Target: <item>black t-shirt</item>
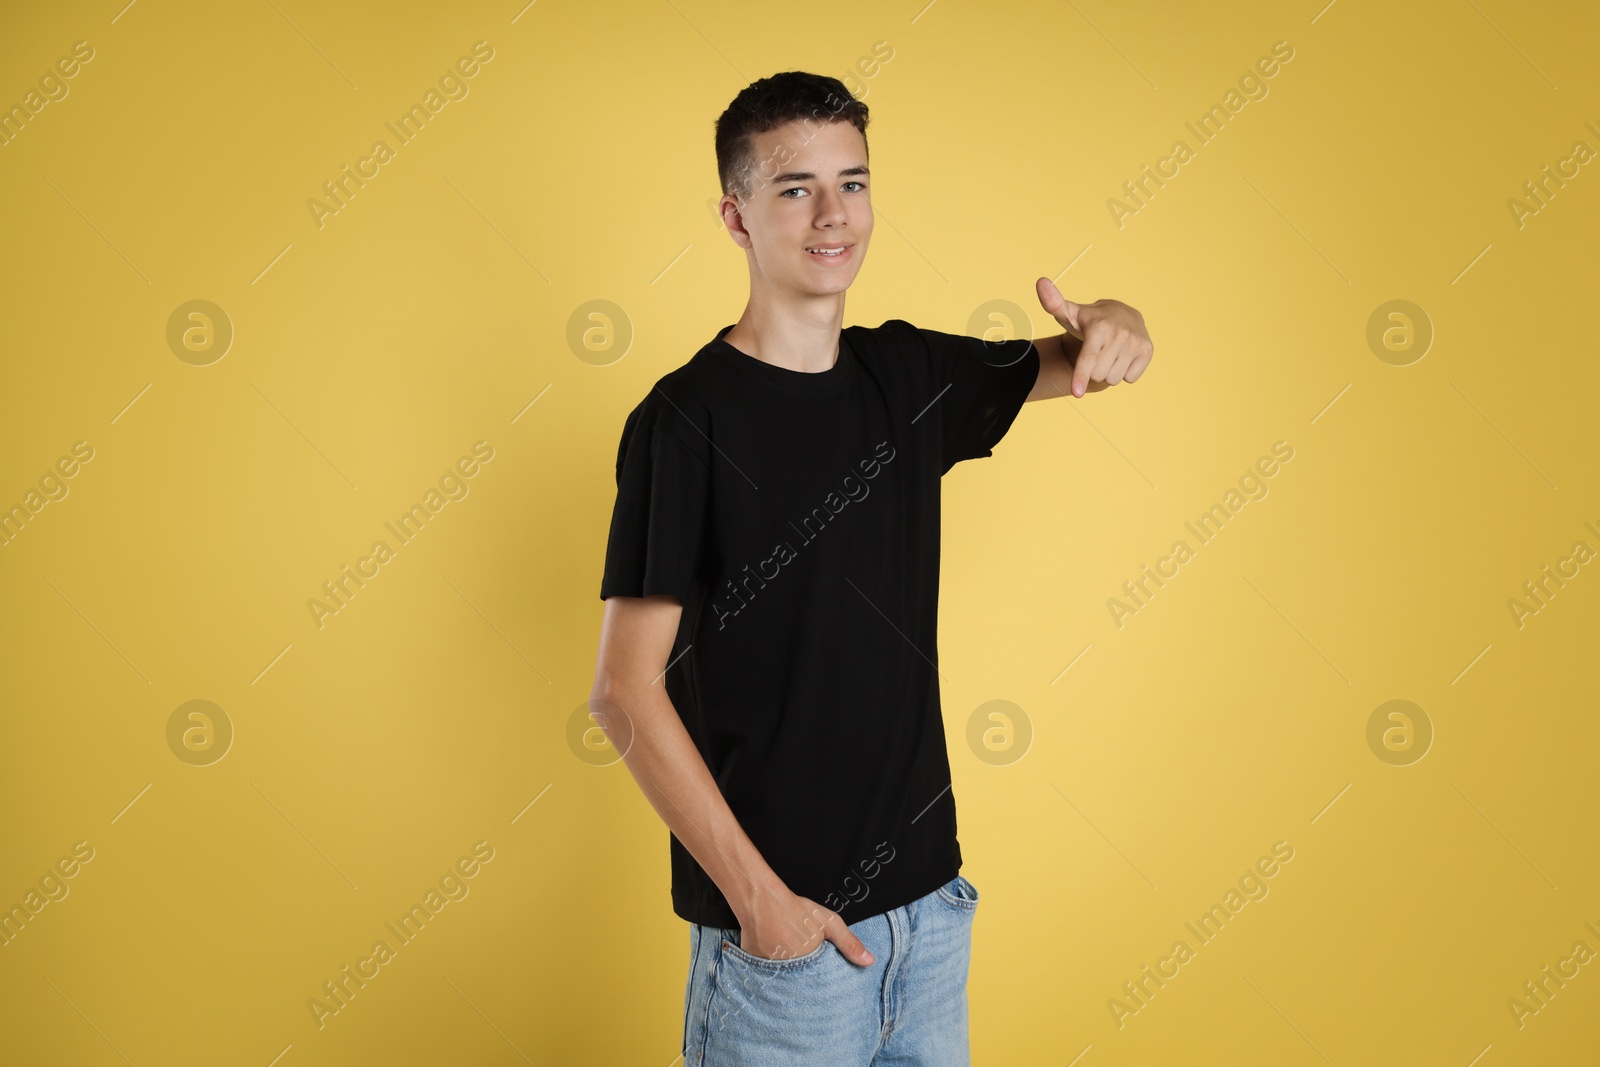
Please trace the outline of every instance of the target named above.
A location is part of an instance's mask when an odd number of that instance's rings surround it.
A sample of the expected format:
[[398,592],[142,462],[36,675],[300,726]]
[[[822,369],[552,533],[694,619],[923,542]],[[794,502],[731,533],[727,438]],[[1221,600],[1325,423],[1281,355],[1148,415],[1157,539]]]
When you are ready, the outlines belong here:
[[[960,460],[991,456],[1037,379],[1039,352],[1026,338],[992,343],[891,321],[842,329],[836,365],[823,372],[800,372],[763,362],[723,341],[729,324],[682,366],[661,377],[625,421],[617,461],[617,488],[600,597],[669,594],[681,599],[684,611],[665,677],[665,689],[740,825],[786,887],[856,922],[903,905],[950,881],[962,865],[936,669],[941,476]],[[688,921],[727,928],[739,925],[722,891],[675,836],[670,836],[673,911]]]

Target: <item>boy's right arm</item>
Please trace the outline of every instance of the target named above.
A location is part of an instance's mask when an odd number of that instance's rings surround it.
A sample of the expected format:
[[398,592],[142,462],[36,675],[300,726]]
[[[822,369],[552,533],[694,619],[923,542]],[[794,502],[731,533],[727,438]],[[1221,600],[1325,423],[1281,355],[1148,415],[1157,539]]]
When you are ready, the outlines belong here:
[[658,595],[643,597],[614,596],[606,599],[594,683],[589,699],[590,711],[621,755],[642,791],[667,826],[722,891],[741,924],[741,948],[763,958],[790,958],[808,953],[825,935],[857,962],[871,962],[864,946],[834,912],[790,892],[754,846],[732,812],[666,692],[662,681],[679,625],[683,605],[676,597]]

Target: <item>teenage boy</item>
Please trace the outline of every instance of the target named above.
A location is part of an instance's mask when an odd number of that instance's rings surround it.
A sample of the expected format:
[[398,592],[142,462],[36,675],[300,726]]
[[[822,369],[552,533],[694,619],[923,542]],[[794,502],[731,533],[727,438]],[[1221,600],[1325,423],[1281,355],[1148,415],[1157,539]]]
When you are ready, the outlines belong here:
[[1024,402],[1102,389],[1141,376],[1154,351],[1139,312],[1113,299],[1077,305],[1040,277],[1038,299],[1069,334],[995,342],[919,328],[901,320],[841,329],[846,292],[862,266],[874,228],[866,138],[868,109],[833,78],[792,71],[753,82],[736,97],[715,125],[723,222],[749,263],[750,295],[742,316],[656,384],[626,419],[617,460],[617,488],[600,593],[605,604],[591,708],[669,831],[673,909],[691,925],[683,1043],[684,1064],[829,1065],[968,1063],[966,983],[977,891],[959,872],[962,862],[940,702],[937,643],[941,476],[959,461],[990,456]]

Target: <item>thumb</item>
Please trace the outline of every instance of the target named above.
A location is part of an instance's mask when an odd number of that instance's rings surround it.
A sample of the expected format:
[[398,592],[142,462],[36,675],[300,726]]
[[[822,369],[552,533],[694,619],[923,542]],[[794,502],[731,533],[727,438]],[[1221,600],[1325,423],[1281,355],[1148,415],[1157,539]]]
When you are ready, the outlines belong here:
[[843,921],[836,916],[836,927],[828,934],[829,938],[848,959],[865,966],[873,963],[875,958],[860,939],[855,935]]
[[1041,276],[1036,282],[1036,291],[1042,306],[1062,325],[1080,337],[1079,318],[1080,305],[1064,298],[1060,291],[1048,277]]

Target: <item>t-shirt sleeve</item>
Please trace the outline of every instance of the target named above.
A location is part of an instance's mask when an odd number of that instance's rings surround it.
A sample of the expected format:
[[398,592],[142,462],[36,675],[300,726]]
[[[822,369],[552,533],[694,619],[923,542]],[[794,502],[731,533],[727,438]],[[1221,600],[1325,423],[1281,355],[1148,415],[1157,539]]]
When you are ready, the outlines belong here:
[[650,416],[646,402],[631,414],[624,428],[617,459],[617,494],[609,530],[600,595],[602,600],[615,596],[671,595],[686,601],[700,563],[710,484],[708,461],[674,429],[669,429]]
[[932,359],[940,405],[943,449],[943,472],[962,460],[990,457],[994,446],[1004,437],[1037,380],[1040,364],[1039,352],[1030,339],[1022,338],[994,341],[914,327]]

